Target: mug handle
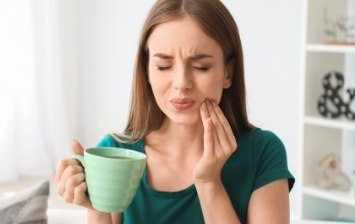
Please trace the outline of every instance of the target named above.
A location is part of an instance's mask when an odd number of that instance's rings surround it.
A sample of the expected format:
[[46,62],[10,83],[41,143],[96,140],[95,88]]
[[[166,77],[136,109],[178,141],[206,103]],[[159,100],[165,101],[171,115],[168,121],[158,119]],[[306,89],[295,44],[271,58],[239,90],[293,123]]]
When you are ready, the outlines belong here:
[[79,161],[83,167],[85,167],[84,158],[84,156],[82,155],[74,154],[70,156],[70,157],[75,159]]

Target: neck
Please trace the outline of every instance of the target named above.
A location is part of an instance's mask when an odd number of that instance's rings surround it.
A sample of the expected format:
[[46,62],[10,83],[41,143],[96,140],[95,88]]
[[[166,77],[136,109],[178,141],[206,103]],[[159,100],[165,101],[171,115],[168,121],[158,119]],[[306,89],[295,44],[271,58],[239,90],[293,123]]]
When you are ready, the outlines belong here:
[[194,125],[182,125],[170,122],[166,120],[163,123],[162,127],[148,135],[147,138],[150,144],[164,146],[162,147],[158,147],[162,150],[168,150],[173,153],[180,154],[184,154],[187,152],[190,154],[194,152],[199,153],[203,150],[203,133],[204,131],[202,123]]

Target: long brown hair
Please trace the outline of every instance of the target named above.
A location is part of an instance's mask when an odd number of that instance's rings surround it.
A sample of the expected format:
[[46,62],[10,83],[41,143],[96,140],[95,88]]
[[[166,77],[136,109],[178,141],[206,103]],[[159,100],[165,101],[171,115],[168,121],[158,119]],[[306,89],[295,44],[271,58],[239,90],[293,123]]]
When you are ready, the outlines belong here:
[[165,116],[158,106],[153,95],[151,87],[148,81],[148,66],[149,52],[147,48],[147,41],[154,28],[162,23],[188,16],[196,20],[207,35],[214,39],[221,47],[224,53],[224,59],[225,63],[232,63],[233,69],[231,80],[232,82],[231,87],[223,90],[220,106],[231,126],[235,130],[249,129],[251,125],[248,120],[246,108],[246,100],[243,56],[241,42],[237,26],[232,16],[225,6],[218,0],[158,0],[151,9],[145,22],[141,33],[136,60],[132,87],[130,111],[127,125],[125,130],[129,141],[132,141],[143,138],[152,131],[157,129],[161,126]]

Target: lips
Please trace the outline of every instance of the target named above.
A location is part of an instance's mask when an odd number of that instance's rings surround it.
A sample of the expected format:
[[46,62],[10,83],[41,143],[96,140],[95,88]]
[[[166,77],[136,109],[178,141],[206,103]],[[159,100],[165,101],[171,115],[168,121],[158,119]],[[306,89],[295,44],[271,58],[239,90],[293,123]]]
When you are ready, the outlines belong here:
[[170,102],[174,107],[175,109],[180,110],[184,110],[188,109],[194,105],[195,101],[193,99],[187,98],[175,98],[170,101]]

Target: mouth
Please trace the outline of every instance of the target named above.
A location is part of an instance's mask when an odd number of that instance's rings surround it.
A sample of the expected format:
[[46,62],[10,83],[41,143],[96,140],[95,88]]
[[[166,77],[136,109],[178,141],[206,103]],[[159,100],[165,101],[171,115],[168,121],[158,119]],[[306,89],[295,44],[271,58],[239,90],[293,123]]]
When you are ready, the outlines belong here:
[[190,108],[194,105],[195,101],[193,99],[187,98],[177,98],[173,99],[169,102],[172,104],[175,109],[180,110],[185,110]]

